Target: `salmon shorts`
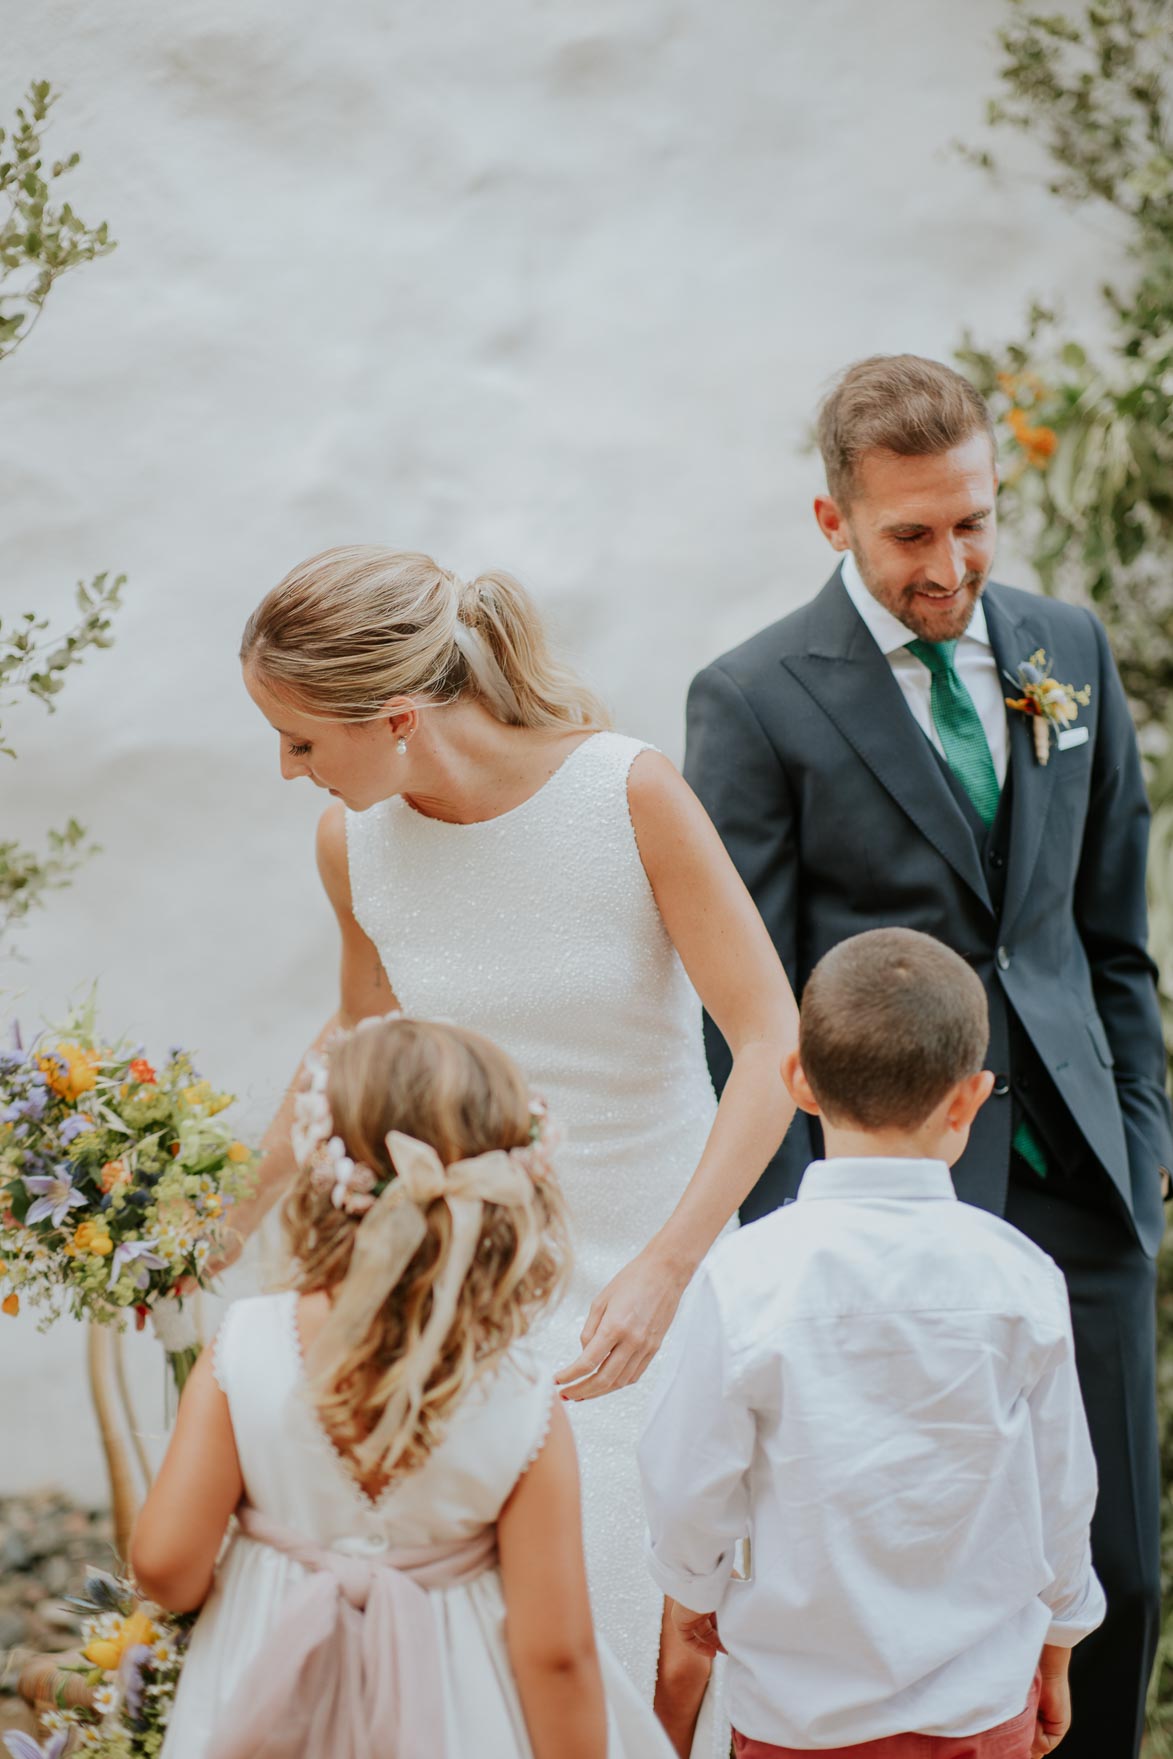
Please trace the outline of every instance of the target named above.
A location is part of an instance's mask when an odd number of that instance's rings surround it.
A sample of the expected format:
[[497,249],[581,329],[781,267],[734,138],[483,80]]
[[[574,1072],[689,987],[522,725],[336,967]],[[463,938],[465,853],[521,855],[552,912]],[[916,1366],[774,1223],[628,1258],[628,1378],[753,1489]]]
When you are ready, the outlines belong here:
[[738,1759],[1029,1759],[1035,1730],[1040,1682],[1037,1674],[1026,1707],[1018,1716],[997,1726],[975,1734],[959,1737],[944,1737],[915,1733],[899,1734],[859,1744],[831,1749],[795,1749],[752,1740],[734,1731],[734,1751]]

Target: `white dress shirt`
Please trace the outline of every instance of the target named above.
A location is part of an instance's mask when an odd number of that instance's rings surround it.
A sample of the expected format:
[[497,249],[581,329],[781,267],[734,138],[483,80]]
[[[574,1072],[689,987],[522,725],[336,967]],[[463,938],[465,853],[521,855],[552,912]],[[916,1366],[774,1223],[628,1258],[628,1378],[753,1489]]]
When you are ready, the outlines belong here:
[[[728,1692],[732,1724],[749,1738],[799,1748],[849,1745],[909,1731],[956,1737],[996,1726],[1023,1711],[1043,1642],[1070,1646],[1102,1621],[1105,1600],[1090,1563],[1089,1530],[1097,1477],[1076,1375],[1066,1285],[1051,1258],[1003,1220],[957,1200],[946,1164],[929,1160],[843,1159],[813,1163],[795,1201],[718,1244],[700,1271],[640,1448],[653,1575],[664,1592],[695,1612],[715,1611],[728,1658]],[[750,1538],[750,1579],[732,1577],[740,1540]]]
[[[907,651],[907,643],[916,638],[866,587],[852,553],[846,552],[842,567],[842,584],[886,659],[917,723],[943,757],[943,748],[932,721],[930,704],[931,674],[922,661]],[[999,785],[1004,785],[1008,761],[1008,736],[1005,699],[1009,685],[1002,677],[989,638],[984,607],[979,597],[968,629],[958,642],[954,660],[955,669],[974,702],[990,748]]]

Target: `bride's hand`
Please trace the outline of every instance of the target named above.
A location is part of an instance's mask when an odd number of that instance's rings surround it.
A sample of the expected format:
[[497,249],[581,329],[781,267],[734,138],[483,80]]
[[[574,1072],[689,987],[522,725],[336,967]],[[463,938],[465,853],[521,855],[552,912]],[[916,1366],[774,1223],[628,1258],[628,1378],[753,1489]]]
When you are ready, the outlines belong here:
[[584,1400],[598,1397],[637,1382],[655,1356],[670,1325],[688,1280],[688,1274],[669,1266],[647,1250],[622,1269],[594,1300],[581,1335],[583,1354],[555,1375],[555,1382],[568,1400]]

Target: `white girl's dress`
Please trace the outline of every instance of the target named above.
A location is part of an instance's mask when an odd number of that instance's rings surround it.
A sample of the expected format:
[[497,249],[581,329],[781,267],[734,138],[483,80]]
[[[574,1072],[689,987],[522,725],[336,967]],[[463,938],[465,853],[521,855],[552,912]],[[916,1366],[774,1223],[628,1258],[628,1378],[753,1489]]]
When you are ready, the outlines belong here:
[[[594,1296],[645,1246],[670,1215],[702,1155],[717,1107],[703,1049],[701,1006],[661,919],[636,843],[627,794],[630,767],[645,745],[616,733],[585,738],[537,793],[512,811],[482,823],[456,824],[425,817],[398,796],[345,819],[354,916],[375,945],[403,1010],[478,1030],[510,1052],[566,1133],[555,1163],[569,1205],[575,1262],[570,1296],[533,1335],[549,1371],[568,1366],[581,1352],[580,1333]],[[663,1599],[648,1574],[637,1448],[654,1388],[664,1368],[663,1351],[636,1385],[595,1400],[568,1404],[581,1462],[587,1564],[595,1621],[647,1703],[653,1699]],[[693,1752],[727,1756],[729,1738],[709,1692]]]
[[[248,1503],[272,1521],[314,1543],[361,1557],[472,1538],[494,1524],[511,1491],[546,1439],[553,1393],[549,1378],[526,1342],[475,1383],[458,1408],[442,1441],[418,1470],[392,1483],[376,1503],[364,1495],[324,1432],[306,1395],[296,1323],[296,1291],[239,1300],[229,1309],[215,1343],[215,1373],[228,1402]],[[224,1709],[249,1673],[305,1570],[280,1552],[235,1533],[194,1630],[161,1759],[216,1759],[211,1739]],[[494,1567],[464,1585],[429,1592],[441,1659],[447,1759],[533,1759],[505,1641],[505,1607],[499,1571]],[[599,1643],[608,1707],[608,1759],[671,1759],[671,1746],[613,1656]]]

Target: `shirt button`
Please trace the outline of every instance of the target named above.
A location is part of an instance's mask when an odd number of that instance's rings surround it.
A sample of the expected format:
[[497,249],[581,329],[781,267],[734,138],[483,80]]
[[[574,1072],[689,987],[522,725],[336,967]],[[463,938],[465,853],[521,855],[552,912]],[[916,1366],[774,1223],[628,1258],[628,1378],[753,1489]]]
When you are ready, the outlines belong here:
[[997,948],[996,959],[998,966],[1002,971],[1006,971],[1011,965],[1011,955],[1009,950],[1006,946],[1002,945]]
[[996,1074],[995,1081],[992,1091],[994,1096],[1003,1097],[1009,1093],[1010,1089],[1009,1082],[1007,1076],[1003,1074]]
[[991,866],[997,870],[1002,869],[1005,865],[1005,857],[999,850],[993,849],[989,851],[988,858]]

